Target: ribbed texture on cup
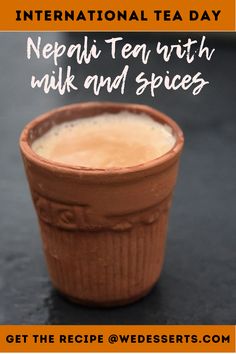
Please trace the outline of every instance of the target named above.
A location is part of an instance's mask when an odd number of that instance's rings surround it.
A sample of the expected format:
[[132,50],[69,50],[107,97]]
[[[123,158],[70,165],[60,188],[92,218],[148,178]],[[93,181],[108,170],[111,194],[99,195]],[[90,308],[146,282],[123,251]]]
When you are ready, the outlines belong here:
[[79,231],[69,232],[55,227],[40,221],[41,231],[45,253],[49,270],[54,286],[65,295],[78,302],[97,305],[108,306],[123,304],[133,301],[145,295],[153,286],[159,277],[163,263],[168,213],[165,209],[160,215],[159,218],[150,224],[136,224],[130,230],[124,231],[105,231],[95,232]]

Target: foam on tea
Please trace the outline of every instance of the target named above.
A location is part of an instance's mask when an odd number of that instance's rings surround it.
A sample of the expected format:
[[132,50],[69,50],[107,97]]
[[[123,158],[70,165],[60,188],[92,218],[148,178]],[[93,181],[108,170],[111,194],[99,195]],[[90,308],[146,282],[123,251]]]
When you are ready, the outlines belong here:
[[124,111],[116,114],[107,113],[97,116],[75,120],[70,122],[63,123],[55,126],[32,144],[32,149],[39,155],[53,161],[75,166],[94,168],[109,168],[134,166],[157,158],[169,151],[174,145],[176,140],[169,126],[158,123],[145,114],[136,114]]

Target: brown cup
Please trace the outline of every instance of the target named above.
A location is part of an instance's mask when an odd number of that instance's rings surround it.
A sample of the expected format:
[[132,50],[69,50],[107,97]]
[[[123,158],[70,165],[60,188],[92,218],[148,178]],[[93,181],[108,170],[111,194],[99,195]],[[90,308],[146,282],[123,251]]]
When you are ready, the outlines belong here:
[[[130,303],[142,297],[149,292],[159,278],[163,263],[168,216],[173,191],[176,181],[179,159],[184,140],[182,131],[174,121],[164,114],[147,106],[121,103],[92,102],[71,105],[56,109],[42,115],[30,122],[24,129],[20,138],[20,147],[33,201],[38,217],[48,269],[54,286],[69,299],[88,305],[105,306],[114,306]],[[55,124],[80,118],[84,118],[107,112],[114,112],[127,111],[138,113],[146,113],[155,120],[170,126],[176,138],[176,143],[172,150],[157,159],[133,167],[105,169],[93,169],[68,166],[45,159],[34,153],[31,147],[32,142],[50,129]]]

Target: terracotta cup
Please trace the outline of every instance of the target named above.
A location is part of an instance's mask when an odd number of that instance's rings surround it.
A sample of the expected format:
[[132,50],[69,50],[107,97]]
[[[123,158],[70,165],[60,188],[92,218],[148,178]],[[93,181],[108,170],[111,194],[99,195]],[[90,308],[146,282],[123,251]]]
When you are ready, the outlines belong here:
[[[89,305],[104,306],[114,306],[130,303],[142,297],[149,292],[159,278],[163,263],[169,209],[176,180],[180,155],[183,145],[183,133],[176,123],[166,115],[147,106],[134,104],[95,102],[65,106],[42,115],[30,122],[24,129],[20,138],[20,147],[33,201],[38,217],[46,260],[53,285],[63,294],[72,300]],[[31,143],[50,129],[53,125],[80,118],[84,118],[107,112],[114,113],[127,110],[136,113],[145,113],[157,121],[170,126],[176,138],[176,143],[172,150],[157,159],[133,167],[105,169],[92,169],[69,166],[42,158],[32,151]]]

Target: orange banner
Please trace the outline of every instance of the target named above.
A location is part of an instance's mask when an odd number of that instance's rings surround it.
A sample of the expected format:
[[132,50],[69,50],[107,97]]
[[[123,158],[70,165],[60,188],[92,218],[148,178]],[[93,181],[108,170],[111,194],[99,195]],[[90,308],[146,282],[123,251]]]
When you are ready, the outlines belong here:
[[72,0],[43,1],[35,0],[14,0],[10,1],[1,1],[0,10],[0,30],[5,31],[235,31],[235,0],[224,1],[220,0],[181,0],[177,1],[169,0],[149,0],[146,4],[143,0],[124,1],[126,2],[102,0],[102,1],[80,0],[82,1]]
[[235,352],[235,326],[200,326],[166,325],[160,326],[152,325],[146,326],[142,325],[124,326],[126,325],[106,326],[54,326],[22,325],[20,326],[9,325],[0,327],[0,352]]

